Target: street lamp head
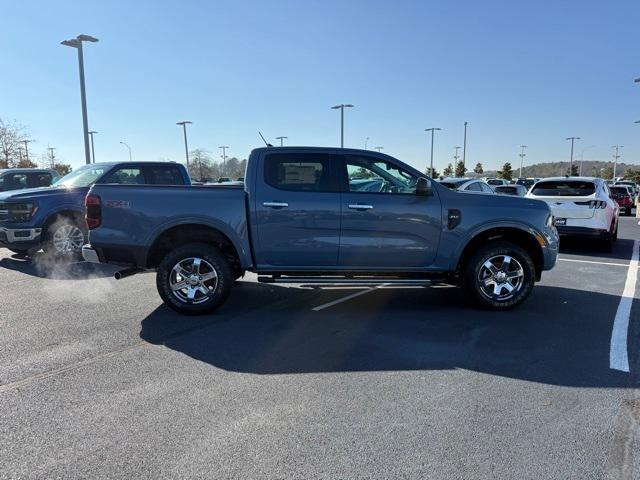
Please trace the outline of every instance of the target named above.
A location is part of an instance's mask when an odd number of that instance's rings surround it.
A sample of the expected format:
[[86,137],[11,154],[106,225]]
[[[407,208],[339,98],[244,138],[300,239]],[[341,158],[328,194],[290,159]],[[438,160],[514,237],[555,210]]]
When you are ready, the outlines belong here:
[[181,122],[177,122],[176,125],[180,125],[182,126],[188,124],[192,124],[192,122],[190,121],[183,121]]
[[99,133],[99,132],[91,130],[92,131],[87,132],[90,134],[95,134]]
[[424,130],[426,131],[440,131],[441,129],[442,128],[432,127],[434,128],[428,128]]
[[81,34],[82,35],[78,35],[77,40],[80,41],[86,41],[94,43],[99,41],[98,40],[98,39],[94,37],[89,35]]
[[345,104],[344,107],[347,108],[352,108],[355,106],[351,104]]
[[61,44],[67,46],[75,48],[77,48],[79,44],[79,41],[75,39],[70,39],[68,40],[62,41]]
[[335,105],[337,106],[332,106],[331,109],[338,109],[342,108],[342,105]]

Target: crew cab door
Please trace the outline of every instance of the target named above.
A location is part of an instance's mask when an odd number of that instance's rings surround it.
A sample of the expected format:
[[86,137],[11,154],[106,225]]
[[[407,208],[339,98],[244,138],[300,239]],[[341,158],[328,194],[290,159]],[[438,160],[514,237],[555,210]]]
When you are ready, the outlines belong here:
[[435,188],[432,196],[415,195],[415,187],[418,176],[382,157],[348,154],[343,156],[341,163],[344,192],[342,196],[342,223],[339,256],[339,266],[347,268],[374,270],[378,268],[385,269],[422,269],[432,264],[435,258],[440,240],[441,226],[441,203]]
[[256,246],[254,253],[258,268],[274,268],[313,269],[317,267],[333,267],[337,266],[340,231],[340,195],[335,168],[336,156],[330,153],[297,152],[288,149],[281,153],[266,153],[260,161],[256,175],[256,189],[254,201],[255,219],[254,239]]

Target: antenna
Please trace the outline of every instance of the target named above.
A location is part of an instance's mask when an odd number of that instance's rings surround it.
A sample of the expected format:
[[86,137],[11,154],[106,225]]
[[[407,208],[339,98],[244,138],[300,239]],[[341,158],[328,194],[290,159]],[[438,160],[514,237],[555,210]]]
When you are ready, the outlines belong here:
[[263,141],[267,147],[273,147],[273,145],[267,142],[264,137],[260,131],[258,131],[259,134]]

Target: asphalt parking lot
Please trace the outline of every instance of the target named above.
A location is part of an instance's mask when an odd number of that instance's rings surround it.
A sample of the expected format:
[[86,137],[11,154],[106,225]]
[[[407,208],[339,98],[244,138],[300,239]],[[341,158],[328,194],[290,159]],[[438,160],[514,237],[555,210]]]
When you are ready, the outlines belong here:
[[441,286],[426,288],[344,288],[257,284],[253,275],[239,281],[228,302],[213,316],[192,318],[179,316],[162,305],[151,273],[114,281],[112,269],[80,264],[67,267],[35,264],[0,249],[0,478],[495,478],[640,478],[640,322],[637,285],[634,291],[629,267],[640,229],[635,218],[621,218],[619,241],[611,254],[573,242],[564,244],[557,268],[545,274],[528,301],[516,310],[500,314],[468,308],[459,289]]

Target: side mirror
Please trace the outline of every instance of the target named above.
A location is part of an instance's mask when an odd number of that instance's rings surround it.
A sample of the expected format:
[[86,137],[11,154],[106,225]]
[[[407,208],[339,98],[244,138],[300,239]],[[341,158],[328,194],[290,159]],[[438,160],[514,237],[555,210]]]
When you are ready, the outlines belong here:
[[432,196],[433,192],[431,182],[429,179],[423,177],[419,177],[416,183],[416,195],[425,196]]

